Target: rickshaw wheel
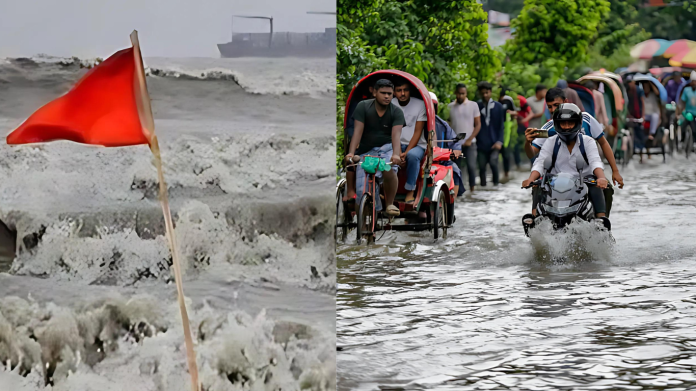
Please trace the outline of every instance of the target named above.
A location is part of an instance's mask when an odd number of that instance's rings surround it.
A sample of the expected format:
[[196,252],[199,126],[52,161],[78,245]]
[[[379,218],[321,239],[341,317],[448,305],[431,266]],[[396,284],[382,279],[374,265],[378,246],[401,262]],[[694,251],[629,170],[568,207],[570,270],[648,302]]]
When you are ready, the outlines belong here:
[[432,220],[433,228],[433,233],[434,239],[442,238],[445,239],[447,238],[447,205],[444,191],[440,190],[437,198],[437,202],[433,204],[433,216]]
[[363,236],[367,240],[367,244],[370,244],[374,242],[374,232],[371,232],[374,219],[373,210],[373,200],[371,194],[365,193],[361,198],[359,205],[357,216],[358,219],[357,224],[357,243],[361,244]]
[[348,232],[348,227],[344,226],[342,227],[338,226],[347,224],[349,219],[347,213],[343,199],[343,195],[345,191],[345,184],[337,190],[336,195],[336,221],[335,240],[338,242],[345,242]]

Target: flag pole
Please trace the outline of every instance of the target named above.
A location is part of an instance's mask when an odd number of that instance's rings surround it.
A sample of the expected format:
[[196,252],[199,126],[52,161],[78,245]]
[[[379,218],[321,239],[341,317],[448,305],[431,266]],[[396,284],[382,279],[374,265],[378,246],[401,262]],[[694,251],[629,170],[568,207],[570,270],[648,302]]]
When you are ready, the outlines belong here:
[[136,81],[139,87],[139,94],[136,93],[136,99],[139,104],[137,108],[147,136],[150,141],[150,148],[154,156],[158,175],[160,200],[165,220],[166,233],[171,252],[176,286],[184,333],[188,367],[191,378],[193,391],[200,391],[198,376],[198,371],[189,321],[184,298],[181,268],[177,243],[175,238],[174,227],[168,200],[166,183],[164,177],[158,140],[154,133],[154,120],[151,108],[149,95],[147,89],[144,71],[137,33],[135,29],[130,36],[133,45],[136,64]]

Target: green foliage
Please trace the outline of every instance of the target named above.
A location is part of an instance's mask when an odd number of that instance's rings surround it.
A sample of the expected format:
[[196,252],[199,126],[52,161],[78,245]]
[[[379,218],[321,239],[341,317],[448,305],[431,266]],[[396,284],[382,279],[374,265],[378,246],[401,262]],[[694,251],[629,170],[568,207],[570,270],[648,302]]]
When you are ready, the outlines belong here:
[[541,64],[548,59],[555,59],[562,70],[561,63],[571,65],[586,61],[588,56],[587,50],[596,36],[601,21],[610,10],[608,0],[527,0],[524,7],[519,16],[511,22],[511,26],[516,29],[513,38],[505,44],[505,50],[513,61],[523,63]]
[[594,44],[590,51],[591,55],[587,65],[594,69],[604,68],[612,70],[629,65],[636,60],[630,57],[630,51],[633,46],[645,40],[650,39],[651,35],[636,24],[625,26],[625,29],[616,31],[611,34],[601,38]]
[[428,88],[434,91],[443,102],[454,98],[454,87],[457,82],[473,80],[483,80],[492,78],[500,65],[497,58],[487,42],[487,16],[480,4],[473,0],[438,2],[426,0],[390,0],[358,1],[338,0],[338,17],[337,78],[348,90],[362,77],[375,70],[389,68],[406,71],[421,79]]
[[[611,70],[628,65],[634,61],[629,54],[632,46],[650,37],[649,33],[642,29],[640,25],[631,22],[640,15],[637,8],[638,0],[608,0],[568,2],[564,1],[554,2],[543,0],[527,1],[518,20],[512,24],[517,27],[514,39],[507,42],[499,54],[502,58],[511,58],[515,61],[503,61],[503,72],[500,79],[501,84],[509,86],[513,90],[526,96],[532,95],[536,84],[541,83],[549,87],[554,86],[560,78],[574,80],[592,70],[603,68]],[[599,35],[592,34],[599,28]],[[594,30],[589,27],[596,26]]]
[[696,40],[696,30],[693,26],[694,20],[696,20],[696,5],[693,0],[688,1],[672,1],[677,6],[661,7],[639,7],[636,18],[630,22],[638,22],[647,32],[651,33],[653,37],[671,40],[684,39]]
[[503,70],[499,79],[499,84],[518,94],[528,97],[535,93],[536,84],[543,84],[549,88],[555,85],[562,73],[564,63],[551,58],[547,59],[541,64],[517,63],[519,62],[504,61],[505,56],[501,48],[499,55],[503,61]]
[[[599,32],[600,36],[627,29],[628,25],[639,24],[642,29],[653,37],[671,40],[682,39],[696,40],[696,31],[693,27],[693,21],[696,17],[696,1],[671,0],[672,6],[665,7],[643,6],[644,1],[638,0],[609,0],[611,7],[611,11],[605,19]],[[611,53],[604,52],[603,55],[607,56]]]

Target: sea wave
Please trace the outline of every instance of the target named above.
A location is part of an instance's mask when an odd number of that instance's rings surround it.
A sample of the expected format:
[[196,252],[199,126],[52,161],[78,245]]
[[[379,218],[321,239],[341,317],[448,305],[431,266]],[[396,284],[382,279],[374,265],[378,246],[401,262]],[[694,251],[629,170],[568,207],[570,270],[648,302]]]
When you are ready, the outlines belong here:
[[[335,270],[329,228],[332,212],[327,180],[331,181],[330,159],[335,143],[327,136],[301,138],[271,135],[241,135],[208,141],[186,136],[162,143],[165,167],[184,270],[194,275],[219,266],[242,265],[248,276],[275,275],[271,268],[284,270],[277,278],[291,284],[324,291],[334,289]],[[68,142],[36,147],[0,148],[0,177],[5,179],[0,191],[0,219],[19,237],[17,255],[11,265],[11,273],[92,284],[131,285],[142,280],[170,280],[168,247],[164,235],[158,197],[156,174],[145,148],[87,149]],[[296,194],[296,186],[303,186],[302,194]]]
[[[227,81],[237,84],[247,93],[265,95],[305,95],[323,98],[326,94],[335,94],[335,61],[331,59],[298,59],[292,58],[274,59],[256,58],[234,59],[199,58],[144,58],[146,76],[170,79],[192,80]],[[0,84],[15,81],[18,75],[25,73],[28,80],[35,80],[37,71],[45,77],[55,72],[56,76],[72,71],[76,72],[83,69],[89,69],[103,62],[102,58],[83,59],[76,57],[57,57],[42,54],[26,58],[8,58],[0,59]]]

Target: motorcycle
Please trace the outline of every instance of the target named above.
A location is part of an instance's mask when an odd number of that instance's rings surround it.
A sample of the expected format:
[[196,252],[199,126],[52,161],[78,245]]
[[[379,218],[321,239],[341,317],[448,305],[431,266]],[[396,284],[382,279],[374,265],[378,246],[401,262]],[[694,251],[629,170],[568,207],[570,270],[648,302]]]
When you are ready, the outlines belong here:
[[596,218],[592,204],[589,198],[588,186],[597,186],[597,179],[593,176],[583,177],[582,173],[586,164],[583,158],[579,156],[576,162],[577,175],[566,173],[560,173],[552,176],[549,172],[552,164],[550,156],[544,163],[545,174],[525,188],[536,187],[540,188],[539,202],[537,206],[537,218],[530,214],[525,215],[522,220],[525,234],[528,238],[531,230],[544,219],[550,220],[555,230],[562,230],[576,219],[588,221],[596,221],[599,229],[611,230],[610,221],[606,218]]

